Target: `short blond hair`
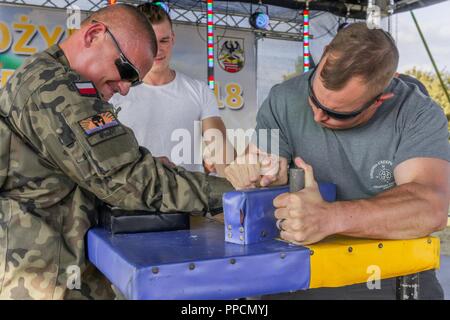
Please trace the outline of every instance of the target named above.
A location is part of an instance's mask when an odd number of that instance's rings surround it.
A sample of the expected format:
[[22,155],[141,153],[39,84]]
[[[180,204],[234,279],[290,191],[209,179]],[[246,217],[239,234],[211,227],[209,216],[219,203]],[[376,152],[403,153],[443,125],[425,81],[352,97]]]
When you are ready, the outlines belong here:
[[146,15],[152,25],[161,23],[167,20],[170,24],[171,28],[173,28],[172,23],[172,21],[169,14],[165,11],[163,7],[154,3],[150,2],[146,2],[146,3],[141,4],[137,7],[139,11]]
[[157,40],[152,26],[145,15],[133,5],[125,4],[120,3],[102,8],[93,13],[82,22],[83,26],[93,21],[97,21],[105,23],[116,32],[127,32],[134,35],[138,33],[147,38],[153,55],[156,56],[157,52]]

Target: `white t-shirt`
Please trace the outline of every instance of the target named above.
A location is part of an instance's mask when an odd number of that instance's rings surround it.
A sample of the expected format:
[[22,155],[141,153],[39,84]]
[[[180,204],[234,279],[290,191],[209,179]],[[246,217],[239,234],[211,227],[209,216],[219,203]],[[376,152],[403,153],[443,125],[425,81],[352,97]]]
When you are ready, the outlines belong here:
[[175,79],[166,85],[156,86],[144,84],[131,88],[127,96],[114,95],[110,101],[116,108],[121,107],[118,117],[119,121],[133,130],[140,145],[146,147],[155,157],[166,156],[174,163],[182,166],[188,170],[203,172],[201,149],[202,140],[201,121],[210,117],[219,117],[219,111],[216,99],[213,93],[205,83],[191,78],[180,72],[176,72]]

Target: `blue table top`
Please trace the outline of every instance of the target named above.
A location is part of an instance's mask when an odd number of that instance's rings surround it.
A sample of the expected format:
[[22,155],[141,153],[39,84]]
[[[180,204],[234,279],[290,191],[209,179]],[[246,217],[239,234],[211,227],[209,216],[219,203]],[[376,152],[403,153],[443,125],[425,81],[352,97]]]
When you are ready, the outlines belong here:
[[[241,245],[224,242],[224,225],[210,219],[195,217],[192,221],[190,230],[163,232],[113,235],[104,229],[94,228],[88,232],[87,243],[89,260],[129,299],[232,299],[257,295],[305,289],[309,287],[310,272],[309,249],[293,245],[277,240],[271,240],[249,245]],[[282,277],[283,281],[273,281]]]

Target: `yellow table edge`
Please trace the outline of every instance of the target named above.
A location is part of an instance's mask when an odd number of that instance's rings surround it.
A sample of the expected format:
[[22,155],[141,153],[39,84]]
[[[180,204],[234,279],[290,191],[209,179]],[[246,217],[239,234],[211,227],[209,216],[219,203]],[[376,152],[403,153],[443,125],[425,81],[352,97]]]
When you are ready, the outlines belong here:
[[316,244],[307,246],[311,250],[310,263],[310,288],[329,287],[339,287],[359,283],[371,282],[377,280],[411,274],[432,269],[438,269],[440,262],[440,239],[432,236],[410,240],[373,240],[336,236]]

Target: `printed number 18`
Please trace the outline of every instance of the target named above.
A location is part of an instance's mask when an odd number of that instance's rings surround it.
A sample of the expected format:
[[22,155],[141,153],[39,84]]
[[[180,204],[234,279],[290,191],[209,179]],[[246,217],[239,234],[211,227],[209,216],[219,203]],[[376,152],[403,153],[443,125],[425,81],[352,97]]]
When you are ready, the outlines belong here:
[[[241,86],[237,83],[229,83],[225,85],[225,97],[222,97],[221,90],[217,82],[214,89],[214,93],[218,102],[219,109],[224,109],[226,105],[229,109],[237,110],[241,109],[244,105],[243,91]],[[224,98],[224,101],[221,99]]]

